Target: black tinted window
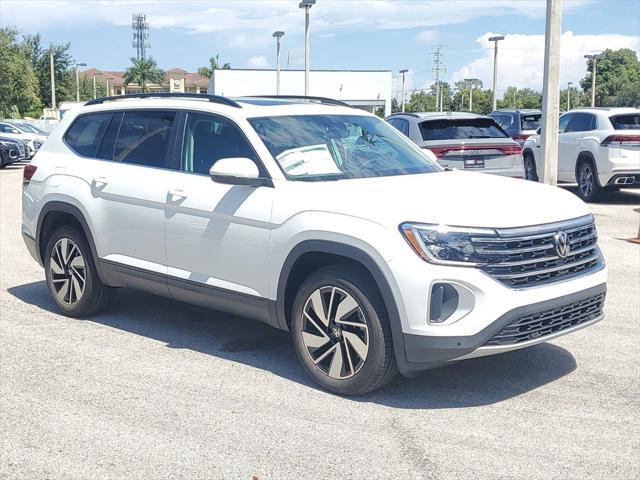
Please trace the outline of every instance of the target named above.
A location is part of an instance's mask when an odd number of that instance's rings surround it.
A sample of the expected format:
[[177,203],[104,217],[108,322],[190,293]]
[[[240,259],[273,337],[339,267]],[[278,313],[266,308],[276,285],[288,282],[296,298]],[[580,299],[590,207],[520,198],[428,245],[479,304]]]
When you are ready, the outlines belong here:
[[425,121],[420,124],[420,130],[424,141],[439,140],[463,139],[482,138],[506,138],[507,136],[499,127],[492,118],[478,118],[476,119],[454,119]]
[[206,114],[188,113],[183,148],[183,171],[202,174],[208,174],[211,167],[215,162],[223,158],[242,157],[249,158],[256,161],[256,155],[253,149],[237,126],[230,121],[221,117]]
[[591,131],[594,127],[595,120],[593,115],[585,113],[574,113],[565,130],[565,133]]
[[87,157],[95,157],[104,132],[111,118],[112,113],[96,113],[79,116],[66,133],[64,139],[68,146],[74,151],[80,155]]
[[396,118],[392,118],[388,120],[388,124],[389,123],[398,130],[400,131],[407,136],[409,135],[409,123],[406,119]]
[[540,126],[541,114],[530,114],[528,115],[521,115],[521,130],[537,130]]
[[120,113],[114,113],[107,129],[104,134],[96,156],[96,158],[108,160],[112,160],[116,141],[119,129],[122,121],[123,113],[119,112]]
[[640,129],[640,114],[628,114],[626,115],[618,115],[609,118],[615,130]]
[[120,124],[113,156],[113,160],[132,164],[165,168],[173,168],[172,156],[169,149],[176,113],[168,111],[132,111],[125,112]]

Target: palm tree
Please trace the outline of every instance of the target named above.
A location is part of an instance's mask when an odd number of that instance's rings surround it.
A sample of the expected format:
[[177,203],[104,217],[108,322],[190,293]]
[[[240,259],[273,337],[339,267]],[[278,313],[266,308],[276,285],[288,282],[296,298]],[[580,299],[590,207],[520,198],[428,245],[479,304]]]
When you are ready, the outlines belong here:
[[148,91],[147,84],[149,83],[162,84],[164,80],[164,71],[158,68],[154,59],[150,57],[151,58],[140,58],[142,59],[131,58],[132,66],[127,69],[125,74],[124,81],[125,85],[133,83],[141,86],[144,93]]
[[221,67],[218,53],[216,56],[209,59],[210,63],[210,67],[202,67],[198,68],[197,72],[201,75],[208,78],[212,77],[213,70],[220,69],[231,69],[231,63],[225,62]]

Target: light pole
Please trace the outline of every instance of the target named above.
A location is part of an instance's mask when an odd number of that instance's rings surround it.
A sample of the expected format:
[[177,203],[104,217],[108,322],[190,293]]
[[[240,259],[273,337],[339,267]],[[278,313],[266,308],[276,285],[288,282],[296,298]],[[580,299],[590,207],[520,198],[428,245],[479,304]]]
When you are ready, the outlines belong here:
[[399,71],[402,75],[401,98],[401,111],[405,113],[405,74],[409,71],[406,69],[404,69]]
[[50,61],[50,72],[51,94],[51,105],[52,109],[56,109],[56,100],[55,81],[55,77],[54,58],[52,44],[49,51]]
[[280,40],[282,36],[284,36],[285,31],[275,31],[272,36],[276,38],[276,65],[277,69],[276,86],[276,94],[280,96]]
[[567,111],[571,110],[570,109],[570,101],[571,89],[571,84],[572,86],[573,82],[568,82],[567,95]]
[[498,41],[504,40],[505,36],[495,36],[487,39],[494,42],[494,58],[493,81],[493,111],[497,110],[497,96],[496,92],[497,74],[497,67],[498,45]]
[[475,78],[470,78],[472,79],[465,79],[465,81],[469,86],[469,111],[472,112],[472,105],[473,107],[472,98],[472,93],[474,86],[478,84],[479,83],[479,79]]
[[85,63],[81,63],[75,62],[75,66],[76,86],[76,102],[80,102],[79,82],[79,71],[78,67],[81,66],[87,66],[87,64]]
[[584,59],[585,58],[592,61],[592,91],[591,108],[595,107],[595,103],[596,73],[596,68],[597,60],[602,58],[604,56],[601,54],[592,54],[590,55],[584,55]]
[[299,8],[304,8],[305,12],[305,90],[304,92],[305,96],[309,96],[309,13],[310,9],[316,2],[316,0],[302,0],[299,4]]

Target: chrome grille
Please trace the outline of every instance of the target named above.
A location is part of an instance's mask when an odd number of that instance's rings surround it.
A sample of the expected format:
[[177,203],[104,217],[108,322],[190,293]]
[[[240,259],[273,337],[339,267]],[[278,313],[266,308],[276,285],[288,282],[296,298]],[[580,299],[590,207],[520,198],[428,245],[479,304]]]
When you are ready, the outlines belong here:
[[485,345],[490,346],[500,346],[516,344],[537,339],[576,326],[594,319],[602,315],[605,293],[593,296],[558,307],[520,317],[506,326],[497,334],[492,337]]
[[[472,237],[472,242],[476,253],[482,261],[481,270],[510,288],[525,288],[558,281],[596,269],[602,264],[600,252],[597,246],[597,233],[591,216],[580,220],[524,229],[511,229],[498,230],[498,235],[489,237]],[[570,246],[569,254],[563,258],[558,255],[553,237],[560,232],[566,232]]]
[[17,143],[19,155],[21,157],[25,157],[25,147],[24,143],[20,142]]

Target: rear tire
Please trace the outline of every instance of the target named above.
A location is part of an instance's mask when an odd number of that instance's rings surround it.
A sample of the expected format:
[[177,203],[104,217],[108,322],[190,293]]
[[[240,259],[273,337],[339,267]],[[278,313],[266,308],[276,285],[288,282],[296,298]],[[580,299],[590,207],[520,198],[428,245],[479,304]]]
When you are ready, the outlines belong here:
[[56,229],[49,239],[43,253],[46,281],[50,293],[54,301],[66,316],[75,317],[88,316],[98,311],[112,301],[116,289],[103,284],[98,275],[90,247],[84,235],[75,228],[66,226]]
[[586,202],[594,202],[599,200],[602,196],[604,190],[600,185],[597,177],[597,173],[594,167],[593,162],[589,159],[584,159],[580,161],[577,174],[578,192],[578,196]]
[[539,182],[535,160],[532,153],[527,152],[524,156],[524,165],[525,179],[530,181]]
[[390,324],[384,303],[376,285],[366,273],[344,266],[336,265],[323,268],[310,275],[301,285],[293,303],[291,326],[293,341],[298,356],[306,371],[321,387],[340,395],[360,395],[377,389],[393,379],[398,372],[393,349]]

